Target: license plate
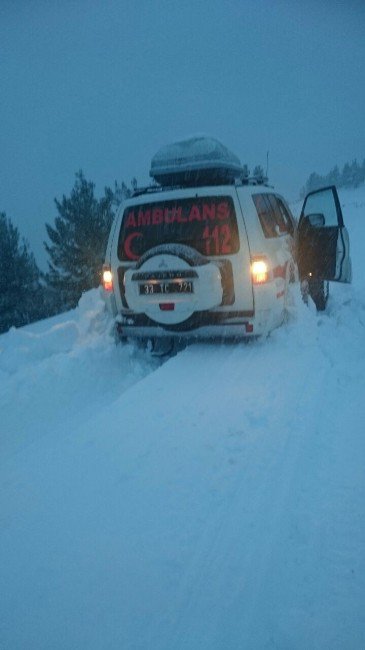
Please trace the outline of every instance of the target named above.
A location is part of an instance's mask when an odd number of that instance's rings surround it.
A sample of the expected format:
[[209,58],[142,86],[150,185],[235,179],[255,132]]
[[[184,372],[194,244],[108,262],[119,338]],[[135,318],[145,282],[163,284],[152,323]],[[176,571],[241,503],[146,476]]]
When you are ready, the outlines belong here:
[[142,295],[169,294],[182,294],[193,293],[193,281],[185,281],[164,282],[144,283],[139,285],[139,293]]

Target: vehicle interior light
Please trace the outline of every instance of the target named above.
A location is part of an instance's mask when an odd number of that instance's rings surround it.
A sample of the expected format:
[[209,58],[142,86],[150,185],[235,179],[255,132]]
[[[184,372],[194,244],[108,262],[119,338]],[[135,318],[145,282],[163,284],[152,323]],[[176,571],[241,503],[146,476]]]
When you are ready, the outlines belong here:
[[251,269],[252,279],[254,284],[262,284],[266,283],[269,279],[269,268],[268,264],[266,260],[262,258],[258,258],[253,260],[251,265]]
[[105,269],[104,268],[102,277],[103,279],[103,284],[104,290],[109,292],[112,291],[113,287],[113,278],[112,273],[109,269]]

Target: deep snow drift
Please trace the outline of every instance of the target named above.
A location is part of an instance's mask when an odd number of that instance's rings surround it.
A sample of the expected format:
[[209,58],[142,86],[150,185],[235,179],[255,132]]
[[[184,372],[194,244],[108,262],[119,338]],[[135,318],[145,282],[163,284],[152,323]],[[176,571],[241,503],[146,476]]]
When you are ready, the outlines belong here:
[[97,291],[85,295],[76,311],[0,336],[0,481],[1,489],[0,566],[0,649],[128,650],[342,649],[360,650],[365,647],[364,484],[365,434],[365,277],[362,258],[365,247],[365,188],[340,194],[351,241],[354,277],[353,286],[333,286],[327,313],[319,315],[298,300],[292,320],[265,340],[245,345],[194,345],[162,364],[130,345],[116,347],[108,333],[110,326]]

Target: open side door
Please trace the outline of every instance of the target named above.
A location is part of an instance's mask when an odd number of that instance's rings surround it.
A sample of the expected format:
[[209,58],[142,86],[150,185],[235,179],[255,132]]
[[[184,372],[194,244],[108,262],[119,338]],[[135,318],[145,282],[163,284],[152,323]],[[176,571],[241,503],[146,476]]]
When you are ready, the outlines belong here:
[[298,225],[298,266],[301,279],[309,277],[315,279],[350,283],[352,278],[349,237],[343,222],[343,216],[337,192],[335,185],[311,192],[305,197]]

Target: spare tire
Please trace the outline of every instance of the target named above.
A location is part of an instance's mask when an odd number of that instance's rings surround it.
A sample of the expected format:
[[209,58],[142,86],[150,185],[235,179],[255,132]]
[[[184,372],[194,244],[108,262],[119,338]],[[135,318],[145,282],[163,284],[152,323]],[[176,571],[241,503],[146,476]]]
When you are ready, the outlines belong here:
[[135,267],[137,269],[141,268],[147,260],[158,255],[172,255],[186,261],[191,266],[200,266],[210,263],[206,258],[193,248],[186,245],[174,243],[170,243],[168,244],[161,244],[150,249],[141,256]]
[[149,318],[161,325],[173,325],[183,322],[192,316],[194,312],[211,309],[221,304],[223,294],[221,273],[219,265],[208,260],[195,250],[188,246],[171,243],[154,247],[145,253],[139,260],[134,268],[128,269],[125,273],[125,293],[128,304],[133,311],[146,314]]

